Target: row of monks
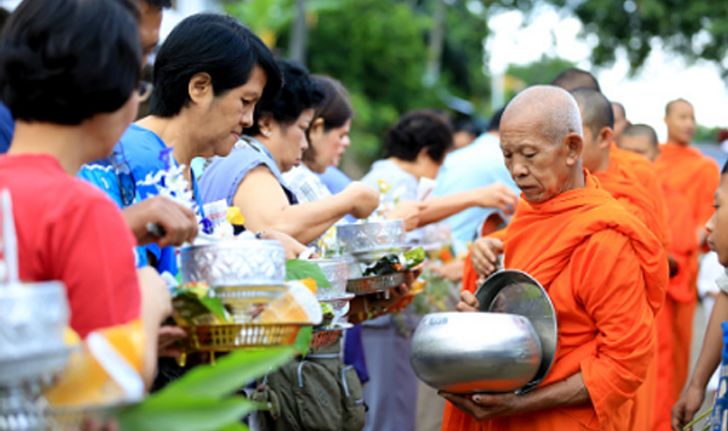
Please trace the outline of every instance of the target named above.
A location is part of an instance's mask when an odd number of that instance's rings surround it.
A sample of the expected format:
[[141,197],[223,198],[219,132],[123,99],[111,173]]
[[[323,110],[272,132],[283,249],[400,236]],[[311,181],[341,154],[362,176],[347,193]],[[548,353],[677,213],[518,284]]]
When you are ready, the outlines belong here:
[[596,79],[587,72],[573,69],[557,78],[550,86],[537,86],[524,90],[509,103],[502,117],[500,135],[506,166],[523,194],[514,216],[506,228],[494,233],[486,231],[474,245],[466,264],[460,310],[470,310],[478,305],[473,293],[479,281],[495,268],[497,254],[504,254],[504,268],[523,270],[536,278],[546,288],[557,312],[559,338],[556,359],[548,376],[537,389],[524,395],[488,395],[462,396],[443,394],[448,401],[443,420],[443,430],[521,430],[544,431],[592,430],[671,430],[671,410],[685,384],[688,372],[693,318],[697,302],[698,259],[706,240],[705,226],[713,211],[713,195],[721,181],[718,165],[691,146],[696,124],[692,105],[681,98],[666,105],[667,142],[659,146],[654,129],[644,125],[624,125],[623,113],[602,94]]

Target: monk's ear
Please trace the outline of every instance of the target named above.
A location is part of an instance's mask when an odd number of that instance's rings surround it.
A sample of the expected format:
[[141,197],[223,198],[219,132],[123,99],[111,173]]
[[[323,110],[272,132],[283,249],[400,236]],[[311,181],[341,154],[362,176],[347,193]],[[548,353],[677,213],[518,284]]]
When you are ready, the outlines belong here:
[[605,127],[600,130],[599,143],[599,148],[604,149],[609,147],[614,139],[614,133],[612,128]]
[[581,159],[583,148],[583,140],[581,136],[575,133],[569,133],[564,139],[564,145],[567,151],[566,157],[566,161],[568,166],[572,166],[576,164]]

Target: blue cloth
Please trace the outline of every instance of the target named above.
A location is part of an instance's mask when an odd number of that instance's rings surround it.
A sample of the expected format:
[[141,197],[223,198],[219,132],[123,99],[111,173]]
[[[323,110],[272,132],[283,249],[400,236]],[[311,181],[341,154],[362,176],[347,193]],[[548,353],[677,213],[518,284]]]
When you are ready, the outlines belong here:
[[14,120],[11,113],[8,109],[4,104],[0,103],[0,154],[6,153],[8,150],[13,136],[15,124]]
[[332,194],[337,194],[345,189],[352,181],[348,176],[336,167],[331,166],[327,168],[323,174],[318,174],[320,178]]
[[229,206],[233,206],[233,200],[239,186],[250,171],[259,166],[266,166],[278,181],[286,195],[288,200],[291,205],[298,203],[295,195],[285,184],[280,171],[268,149],[262,144],[250,137],[246,137],[244,143],[239,145],[226,157],[216,157],[205,170],[199,182],[200,195],[204,204],[225,199]]
[[[483,134],[470,145],[448,154],[436,178],[436,187],[432,195],[443,196],[491,185],[497,183],[501,183],[512,189],[515,193],[520,193],[506,168],[498,138],[491,134]],[[497,210],[474,207],[465,210],[446,219],[453,233],[453,241],[456,253],[460,254],[467,252],[468,245],[477,237],[479,228],[485,219]]]
[[[99,188],[116,203],[119,208],[123,209],[139,202],[139,200],[133,178],[131,174],[128,162],[124,157],[121,151],[121,146],[117,144],[109,158],[93,162],[82,166],[77,175],[80,178],[89,182]],[[137,267],[140,268],[148,265],[147,247],[135,247],[136,263]]]
[[[156,186],[143,184],[148,175],[154,175],[159,171],[168,169],[168,161],[161,155],[167,148],[164,142],[153,132],[136,124],[132,124],[123,135],[115,151],[119,154],[117,158],[125,161],[135,189],[135,197],[139,201],[159,195]],[[161,248],[156,244],[152,243],[141,247],[147,252],[154,256],[156,263],[155,267],[161,273],[166,271],[176,276],[178,269],[174,247],[165,247]]]

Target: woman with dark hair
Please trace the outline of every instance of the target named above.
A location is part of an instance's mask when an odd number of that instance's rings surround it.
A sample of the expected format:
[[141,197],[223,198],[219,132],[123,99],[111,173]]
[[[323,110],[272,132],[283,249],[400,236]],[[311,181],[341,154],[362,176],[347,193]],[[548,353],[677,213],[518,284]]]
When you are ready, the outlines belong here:
[[[409,363],[400,359],[409,357],[412,332],[416,326],[417,316],[407,310],[398,316],[384,316],[364,324],[363,331],[364,349],[370,380],[365,389],[365,400],[368,406],[366,430],[387,431],[414,429],[417,404],[417,379]],[[422,110],[405,114],[396,125],[390,129],[385,145],[388,158],[374,163],[369,173],[362,179],[364,183],[380,187],[385,191],[381,198],[385,205],[402,200],[419,200],[421,179],[435,179],[446,154],[453,144],[453,133],[449,120],[441,114],[428,110]],[[517,202],[517,196],[504,186],[498,184],[447,196],[424,199],[419,219],[421,227],[440,221],[467,208],[476,206],[497,208],[505,212],[512,212]],[[421,243],[424,238],[422,228],[408,234],[408,242]]]
[[252,230],[274,230],[283,232],[303,243],[309,243],[318,238],[336,222],[347,214],[360,218],[367,217],[379,205],[376,191],[359,183],[352,184],[341,194],[313,202],[299,203],[297,196],[286,184],[281,175],[301,163],[304,151],[308,148],[307,132],[314,118],[315,109],[325,97],[321,87],[314,82],[303,67],[287,61],[280,61],[279,66],[283,73],[284,86],[277,98],[262,102],[256,111],[254,124],[245,130],[246,138],[228,157],[215,159],[205,171],[200,184],[201,193],[207,203],[225,198],[229,205],[238,207],[246,220],[246,227]]
[[[174,28],[159,50],[154,65],[154,84],[150,107],[150,115],[133,124],[120,140],[119,154],[128,164],[140,199],[159,195],[156,178],[171,167],[184,165],[184,174],[199,212],[202,207],[195,176],[189,167],[194,157],[225,156],[230,152],[245,128],[252,124],[255,106],[261,100],[269,99],[276,94],[281,84],[280,73],[271,53],[258,37],[232,17],[214,14],[197,14],[187,18]],[[170,247],[159,248],[155,243],[146,246],[151,262],[160,270],[175,274],[177,270],[174,250]]]
[[0,39],[0,96],[17,122],[9,154],[0,157],[0,189],[9,190],[12,196],[18,243],[20,279],[24,281],[60,280],[65,284],[71,311],[71,326],[82,338],[95,330],[142,319],[146,338],[144,376],[149,379],[153,376],[159,325],[172,309],[165,284],[153,269],[136,271],[133,252],[134,240],[117,207],[98,189],[74,177],[82,164],[108,156],[120,136],[134,118],[138,104],[136,91],[141,67],[140,44],[134,3],[116,0],[24,0],[12,15]]

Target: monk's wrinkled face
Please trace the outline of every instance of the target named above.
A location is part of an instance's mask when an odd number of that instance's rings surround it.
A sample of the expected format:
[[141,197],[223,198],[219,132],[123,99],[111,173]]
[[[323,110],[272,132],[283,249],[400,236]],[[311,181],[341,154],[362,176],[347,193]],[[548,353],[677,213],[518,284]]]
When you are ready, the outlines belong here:
[[623,149],[629,151],[642,155],[649,160],[654,162],[659,154],[658,146],[653,144],[652,140],[647,136],[642,136],[638,135],[632,136],[621,135],[618,140],[618,146]]
[[692,142],[695,133],[696,123],[693,107],[688,102],[678,101],[672,104],[665,118],[665,121],[667,126],[669,139],[677,143],[686,145]]
[[706,226],[708,233],[707,241],[711,249],[715,251],[718,255],[721,265],[728,266],[728,174],[722,174],[721,181],[719,187],[714,196],[714,203],[715,211],[713,215]]
[[569,179],[573,176],[574,169],[578,169],[582,148],[582,138],[577,134],[571,133],[563,137],[548,136],[541,132],[544,128],[539,126],[539,123],[525,117],[506,121],[501,124],[501,146],[507,167],[513,179],[523,193],[524,198],[528,201],[534,203],[544,202],[560,194],[567,188]]

